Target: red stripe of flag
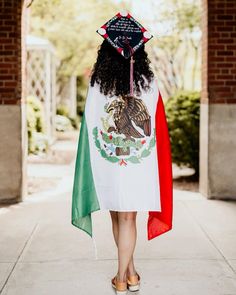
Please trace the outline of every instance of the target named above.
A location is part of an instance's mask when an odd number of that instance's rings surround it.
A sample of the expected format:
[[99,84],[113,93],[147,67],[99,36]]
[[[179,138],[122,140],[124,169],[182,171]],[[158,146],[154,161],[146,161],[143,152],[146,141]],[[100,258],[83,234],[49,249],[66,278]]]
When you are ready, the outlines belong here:
[[172,173],[172,169],[171,152],[169,135],[164,106],[160,92],[159,93],[155,118],[156,128],[156,142],[158,162],[159,175],[159,179],[156,181],[159,181],[160,190],[161,212],[155,211],[149,211],[148,221],[147,225],[148,235],[148,241],[172,229],[173,205],[173,194]]

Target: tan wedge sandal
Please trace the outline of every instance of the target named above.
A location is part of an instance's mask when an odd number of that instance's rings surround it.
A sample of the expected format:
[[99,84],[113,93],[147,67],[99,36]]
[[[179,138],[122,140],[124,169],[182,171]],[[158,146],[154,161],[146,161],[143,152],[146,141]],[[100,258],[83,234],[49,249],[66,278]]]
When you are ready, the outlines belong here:
[[132,275],[128,276],[127,281],[127,283],[129,291],[134,292],[139,291],[140,287],[140,277],[138,273],[134,274],[136,275]]
[[128,290],[127,286],[127,282],[118,281],[117,278],[117,276],[115,276],[111,281],[112,287],[116,290],[116,294],[119,295],[126,295]]

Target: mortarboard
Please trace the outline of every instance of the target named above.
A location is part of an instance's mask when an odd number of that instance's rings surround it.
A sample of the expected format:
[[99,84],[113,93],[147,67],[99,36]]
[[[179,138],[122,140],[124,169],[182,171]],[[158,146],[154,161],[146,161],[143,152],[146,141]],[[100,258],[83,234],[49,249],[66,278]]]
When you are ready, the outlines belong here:
[[142,45],[150,40],[153,36],[137,21],[131,16],[127,11],[117,13],[113,18],[112,18],[97,30],[98,35],[99,34],[106,40],[126,59],[130,58],[130,94],[133,95],[133,62],[134,64],[133,56],[134,52],[138,50]]

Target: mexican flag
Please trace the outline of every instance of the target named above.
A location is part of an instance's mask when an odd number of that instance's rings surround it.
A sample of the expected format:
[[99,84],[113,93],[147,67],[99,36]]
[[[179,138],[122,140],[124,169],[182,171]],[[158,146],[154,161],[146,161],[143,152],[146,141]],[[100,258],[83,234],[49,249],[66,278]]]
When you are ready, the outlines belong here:
[[144,92],[138,97],[108,97],[100,93],[99,85],[89,86],[87,96],[84,115],[82,119],[75,166],[74,181],[72,196],[72,212],[71,221],[73,225],[86,232],[92,237],[92,212],[99,210],[128,211],[147,211],[147,238],[150,240],[172,229],[172,172],[170,142],[163,101],[155,79],[149,92]]

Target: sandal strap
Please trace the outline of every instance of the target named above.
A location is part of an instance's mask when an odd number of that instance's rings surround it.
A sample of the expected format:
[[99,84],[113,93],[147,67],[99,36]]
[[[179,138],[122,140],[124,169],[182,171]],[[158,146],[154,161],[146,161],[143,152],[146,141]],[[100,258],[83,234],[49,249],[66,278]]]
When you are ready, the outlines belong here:
[[112,280],[112,282],[115,286],[117,291],[126,291],[127,289],[127,282],[119,281],[117,280],[117,276],[115,276]]
[[140,279],[140,275],[137,273],[134,275],[132,275],[128,276],[127,281],[128,284],[131,285],[135,285],[139,284]]

